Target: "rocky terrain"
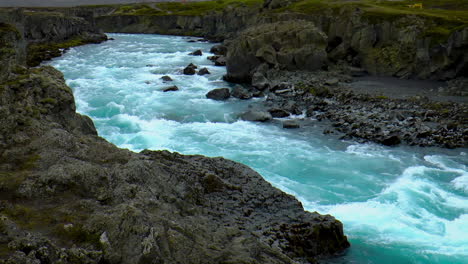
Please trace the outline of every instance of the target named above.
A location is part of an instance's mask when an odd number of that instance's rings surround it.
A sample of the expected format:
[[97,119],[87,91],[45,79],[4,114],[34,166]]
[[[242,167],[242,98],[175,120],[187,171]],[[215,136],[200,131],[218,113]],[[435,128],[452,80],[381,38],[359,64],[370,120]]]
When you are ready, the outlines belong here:
[[331,216],[305,212],[297,200],[273,187],[258,174],[244,165],[220,158],[209,158],[201,156],[186,156],[165,151],[144,151],[136,153],[118,148],[99,137],[90,118],[76,113],[73,92],[65,83],[62,73],[49,66],[28,68],[26,63],[33,43],[47,43],[49,49],[55,42],[63,43],[75,37],[99,35],[92,24],[84,24],[79,17],[57,15],[46,20],[56,23],[51,32],[40,26],[41,18],[29,25],[30,18],[20,19],[24,14],[16,10],[2,16],[0,40],[2,44],[0,96],[0,202],[0,263],[312,263],[339,254],[349,246],[341,223]]

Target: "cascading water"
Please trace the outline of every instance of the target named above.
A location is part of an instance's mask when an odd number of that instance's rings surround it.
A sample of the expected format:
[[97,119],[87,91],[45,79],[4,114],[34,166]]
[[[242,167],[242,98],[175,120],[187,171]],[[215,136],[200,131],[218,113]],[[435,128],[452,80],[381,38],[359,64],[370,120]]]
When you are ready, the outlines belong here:
[[[343,222],[352,246],[345,256],[329,261],[333,263],[468,263],[468,151],[405,147],[389,148],[378,145],[344,142],[321,134],[322,129],[315,127],[312,121],[309,127],[296,130],[285,130],[276,122],[263,124],[239,121],[237,116],[258,99],[243,101],[232,99],[222,102],[206,99],[205,94],[212,89],[230,86],[221,80],[226,68],[214,66],[205,58],[212,44],[188,41],[183,37],[148,35],[109,34],[116,40],[97,45],[88,45],[75,48],[49,63],[63,72],[68,84],[74,91],[79,112],[91,116],[101,136],[121,147],[137,151],[144,149],[165,149],[186,154],[200,154],[210,156],[221,156],[247,164],[256,170],[274,185],[300,199],[307,210],[333,215]],[[210,76],[184,75],[179,72],[190,62],[210,70]],[[160,90],[176,84],[181,90],[165,93]],[[206,54],[199,57],[186,55],[199,48]],[[164,75],[170,75],[175,81],[164,83],[160,78]]]

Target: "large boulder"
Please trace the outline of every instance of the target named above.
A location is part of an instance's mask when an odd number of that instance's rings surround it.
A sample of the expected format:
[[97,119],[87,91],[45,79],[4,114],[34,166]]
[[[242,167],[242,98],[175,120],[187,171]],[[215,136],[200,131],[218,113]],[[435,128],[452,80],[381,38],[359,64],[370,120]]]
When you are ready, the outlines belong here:
[[213,90],[212,90],[206,94],[206,97],[210,99],[222,101],[222,100],[226,100],[230,98],[231,94],[230,95],[230,90],[227,88],[218,88]]
[[249,28],[243,32],[230,44],[227,56],[227,71],[226,80],[234,82],[251,82],[256,68],[263,63],[267,64],[271,67],[287,70],[303,70],[312,71],[322,69],[327,63],[327,55],[326,51],[327,41],[327,36],[321,31],[315,27],[313,23],[301,20],[291,20],[293,21],[269,23]]

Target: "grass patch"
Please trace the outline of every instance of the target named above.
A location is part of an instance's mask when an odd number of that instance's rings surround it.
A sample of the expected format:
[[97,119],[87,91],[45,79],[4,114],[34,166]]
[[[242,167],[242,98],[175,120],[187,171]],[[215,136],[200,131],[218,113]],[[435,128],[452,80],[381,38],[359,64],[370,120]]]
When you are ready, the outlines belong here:
[[[430,37],[432,44],[445,42],[452,33],[463,28],[468,27],[468,1],[452,0],[432,0],[416,1],[412,0],[398,1],[373,0],[351,1],[304,0],[294,3],[287,7],[278,10],[275,12],[283,12],[287,11],[310,15],[316,15],[324,13],[327,10],[337,15],[339,11],[345,8],[351,12],[357,9],[362,10],[362,17],[371,23],[375,24],[387,21],[395,21],[404,17],[409,17],[407,24],[398,25],[402,27],[412,25],[415,17],[424,19],[425,28],[420,37]],[[423,4],[423,8],[410,8],[408,6],[419,2]]]
[[[217,11],[221,11],[229,6],[232,7],[261,7],[263,4],[263,0],[218,0],[214,1],[190,2],[187,3],[175,2],[167,2],[150,4],[116,5],[117,10],[112,15],[142,15],[159,16],[170,15],[193,16],[197,16],[204,15],[211,12]],[[93,6],[96,7],[105,7],[103,6]]]
[[76,37],[62,42],[56,43],[52,43],[30,44],[28,47],[27,58],[27,62],[28,66],[33,67],[38,66],[42,61],[52,59],[50,58],[61,56],[62,52],[61,49],[68,49],[68,48],[87,44],[92,43],[84,38]]

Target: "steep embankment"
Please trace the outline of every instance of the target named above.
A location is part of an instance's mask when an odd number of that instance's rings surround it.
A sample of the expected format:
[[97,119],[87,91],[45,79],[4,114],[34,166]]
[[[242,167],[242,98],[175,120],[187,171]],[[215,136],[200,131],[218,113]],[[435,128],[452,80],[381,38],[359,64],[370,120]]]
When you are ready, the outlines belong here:
[[37,66],[41,62],[61,55],[64,50],[70,47],[91,43],[99,43],[107,39],[106,35],[95,26],[93,12],[86,12],[85,10],[65,9],[59,10],[37,9],[0,9],[0,22],[7,23],[15,26],[20,35],[24,37],[20,41],[20,45],[27,45],[27,53],[21,54],[21,58],[26,59],[27,66]]
[[[236,33],[254,25],[286,21],[291,24],[302,24],[304,20],[313,22],[315,26],[327,35],[327,45],[325,49],[328,59],[328,64],[346,63],[355,67],[361,67],[373,75],[393,76],[411,78],[445,80],[468,75],[468,58],[466,52],[468,45],[468,18],[466,14],[466,6],[455,1],[443,1],[433,0],[425,2],[424,9],[416,9],[407,7],[412,2],[404,1],[392,2],[366,1],[337,1],[333,2],[317,0],[287,1],[270,1],[246,0],[240,1],[225,0],[196,3],[168,3],[88,7],[91,8],[107,9],[107,13],[97,12],[98,26],[109,32],[154,33],[188,35],[223,38],[237,37]],[[237,63],[239,53],[255,53],[259,46],[247,47],[235,46],[227,61],[228,65]],[[271,67],[289,69],[294,62],[284,62],[277,58]],[[302,42],[314,42],[313,36],[297,36],[303,38]],[[315,50],[301,52],[306,57],[314,56]],[[271,39],[265,39],[263,45],[272,46]],[[233,70],[228,68],[228,76],[239,74]],[[247,80],[251,78],[252,73],[242,78]],[[277,50],[272,56],[281,51],[281,47],[277,46]],[[309,70],[299,65],[298,69]]]
[[[262,177],[246,166],[220,158],[208,158],[200,156],[185,156],[165,151],[145,151],[135,153],[117,148],[98,136],[91,119],[76,113],[72,91],[65,83],[63,75],[52,67],[26,68],[22,57],[26,52],[26,41],[29,37],[43,39],[42,30],[17,22],[24,27],[19,30],[10,25],[1,24],[1,41],[9,52],[2,53],[2,72],[0,87],[0,203],[0,263],[265,263],[314,263],[317,259],[337,254],[349,246],[341,223],[332,217],[306,212],[295,198],[280,191],[264,181]],[[56,39],[64,40],[75,37],[74,32],[83,37],[84,32],[73,27],[80,27],[80,23],[59,24],[63,17],[49,18],[57,23],[53,28],[58,29]]]

